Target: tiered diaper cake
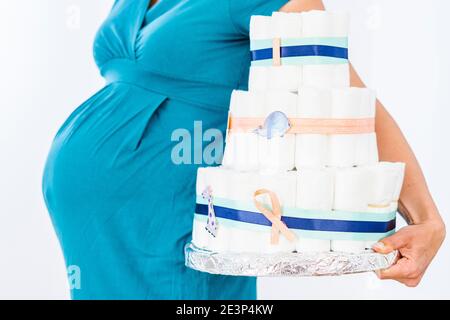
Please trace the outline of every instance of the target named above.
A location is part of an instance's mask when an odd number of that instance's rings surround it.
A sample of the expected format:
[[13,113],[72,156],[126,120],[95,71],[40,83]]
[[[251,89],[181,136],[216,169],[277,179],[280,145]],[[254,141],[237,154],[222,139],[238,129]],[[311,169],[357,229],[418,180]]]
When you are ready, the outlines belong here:
[[275,13],[271,16],[252,16],[250,30],[252,61],[249,80],[249,91],[236,91],[232,93],[225,153],[222,167],[199,168],[197,179],[197,201],[193,226],[193,242],[196,247],[216,252],[251,253],[329,252],[359,253],[371,248],[372,244],[394,232],[396,211],[404,173],[404,164],[379,162],[375,130],[375,93],[370,89],[350,87],[348,56],[348,19],[347,14],[314,11],[305,13]]

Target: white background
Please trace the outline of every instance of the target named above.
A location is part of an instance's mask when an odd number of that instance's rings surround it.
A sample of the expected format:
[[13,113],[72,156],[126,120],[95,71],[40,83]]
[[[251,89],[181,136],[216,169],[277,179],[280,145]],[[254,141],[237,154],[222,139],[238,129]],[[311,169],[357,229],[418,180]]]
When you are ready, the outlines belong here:
[[[0,265],[0,299],[65,299],[69,297],[62,255],[41,196],[41,174],[49,146],[55,132],[72,110],[104,85],[92,60],[92,41],[96,30],[110,9],[112,0],[0,0]],[[443,216],[449,225],[450,198],[448,194],[450,153],[448,149],[448,122],[450,118],[450,45],[447,37],[450,27],[450,2],[446,0],[338,0],[326,2],[329,8],[348,11],[352,14],[351,59],[367,84],[377,90],[380,98],[399,123],[414,149],[423,167],[433,194]],[[409,289],[393,282],[380,282],[372,273],[335,278],[277,279],[261,279],[259,283],[259,297],[271,299],[356,298],[417,299],[450,298],[450,259],[449,248],[446,243],[429,269],[419,288]]]

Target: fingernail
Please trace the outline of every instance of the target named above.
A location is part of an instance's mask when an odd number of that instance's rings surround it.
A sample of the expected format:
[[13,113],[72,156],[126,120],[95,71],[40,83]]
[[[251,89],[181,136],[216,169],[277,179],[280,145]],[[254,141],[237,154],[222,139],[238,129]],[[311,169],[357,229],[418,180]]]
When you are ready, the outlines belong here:
[[385,249],[386,246],[385,245],[383,242],[379,242],[375,243],[372,247],[373,249],[377,249],[381,250]]

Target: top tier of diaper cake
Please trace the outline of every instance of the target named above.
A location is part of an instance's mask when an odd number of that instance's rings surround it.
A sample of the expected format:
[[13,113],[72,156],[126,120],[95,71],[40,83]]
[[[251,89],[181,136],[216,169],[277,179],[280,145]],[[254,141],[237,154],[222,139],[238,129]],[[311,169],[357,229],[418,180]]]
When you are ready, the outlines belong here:
[[222,167],[199,168],[197,179],[197,196],[193,228],[193,241],[196,246],[217,252],[265,253],[270,252],[322,252],[335,251],[356,253],[369,249],[372,244],[395,231],[395,217],[404,175],[404,163],[379,162],[375,129],[376,94],[371,89],[350,87],[350,67],[348,61],[348,14],[316,11],[302,13],[285,13],[275,12],[270,16],[255,16],[251,17],[250,36],[251,62],[248,91],[234,90],[231,96],[225,151]]
[[[251,17],[250,36],[250,47],[252,58],[249,81],[249,91],[270,89],[297,92],[301,86],[312,86],[322,88],[341,88],[350,86],[348,62],[348,24],[349,18],[347,14],[314,11],[306,13],[286,13],[274,12],[271,17],[263,16],[255,16]],[[256,68],[262,66],[268,68]]]

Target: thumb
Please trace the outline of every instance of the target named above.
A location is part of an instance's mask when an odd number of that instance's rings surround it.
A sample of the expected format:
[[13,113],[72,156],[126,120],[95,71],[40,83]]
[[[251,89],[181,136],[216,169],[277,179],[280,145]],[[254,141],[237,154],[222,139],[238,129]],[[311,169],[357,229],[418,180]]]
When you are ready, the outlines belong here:
[[372,247],[374,251],[379,252],[377,253],[387,254],[395,250],[401,249],[407,245],[410,237],[410,234],[404,229],[400,229],[399,231],[392,235],[383,239]]

